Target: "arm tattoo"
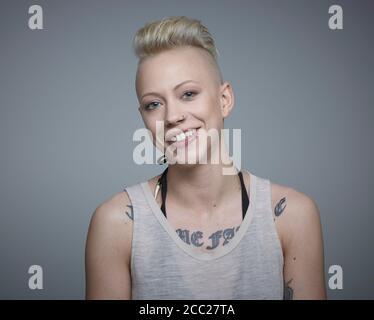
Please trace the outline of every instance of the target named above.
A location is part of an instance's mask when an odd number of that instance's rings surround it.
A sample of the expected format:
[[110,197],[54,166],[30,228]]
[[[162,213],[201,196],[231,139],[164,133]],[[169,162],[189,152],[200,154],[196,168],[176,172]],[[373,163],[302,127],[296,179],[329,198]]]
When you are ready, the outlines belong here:
[[[286,201],[286,199],[284,196],[276,205],[274,211],[276,217],[277,215],[277,217],[281,215],[284,210],[286,206],[286,204],[284,204]],[[283,207],[283,203],[284,205]]]
[[125,212],[128,217],[132,220],[133,220],[133,206],[131,205],[127,205],[128,208],[130,208],[130,212],[127,211]]
[[[224,240],[222,245],[226,245],[234,236],[238,230],[240,226],[235,227],[222,230],[217,230],[216,232],[212,233],[209,239],[211,239],[211,245],[204,247],[209,250],[214,249],[218,247],[220,243],[220,239],[223,238]],[[203,238],[203,231],[195,231],[190,234],[190,230],[184,229],[177,229],[176,231],[180,238],[186,243],[190,245],[191,244],[197,247],[201,247],[204,243],[204,241],[200,241],[201,238]]]
[[283,299],[286,300],[293,300],[293,290],[291,286],[290,288],[290,283],[291,283],[293,279],[291,279],[286,283],[284,283],[284,292]]

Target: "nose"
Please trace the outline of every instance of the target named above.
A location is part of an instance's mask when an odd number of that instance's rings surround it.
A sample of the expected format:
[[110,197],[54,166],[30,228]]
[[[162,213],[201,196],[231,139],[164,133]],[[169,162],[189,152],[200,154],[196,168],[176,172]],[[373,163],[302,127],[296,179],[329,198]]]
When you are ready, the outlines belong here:
[[173,108],[168,107],[166,112],[165,119],[165,125],[168,126],[174,125],[179,123],[180,122],[184,121],[185,117],[185,116],[181,110],[178,110],[178,108]]

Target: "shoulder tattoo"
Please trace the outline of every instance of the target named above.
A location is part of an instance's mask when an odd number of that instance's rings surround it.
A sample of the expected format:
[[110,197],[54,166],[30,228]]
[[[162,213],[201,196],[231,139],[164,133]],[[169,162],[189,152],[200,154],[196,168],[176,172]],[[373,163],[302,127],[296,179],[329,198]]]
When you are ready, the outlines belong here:
[[286,207],[286,199],[284,196],[276,205],[274,209],[274,213],[276,217],[280,216]]
[[128,217],[132,220],[133,220],[133,206],[131,205],[127,205],[127,206],[130,210],[125,212]]

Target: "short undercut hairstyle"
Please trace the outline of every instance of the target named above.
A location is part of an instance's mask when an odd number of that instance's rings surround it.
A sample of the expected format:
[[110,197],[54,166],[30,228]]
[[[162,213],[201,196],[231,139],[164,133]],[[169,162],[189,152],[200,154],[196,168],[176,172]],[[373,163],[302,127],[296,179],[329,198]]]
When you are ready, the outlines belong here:
[[148,23],[143,27],[137,31],[133,41],[133,45],[135,53],[139,60],[138,65],[146,58],[161,52],[175,48],[186,46],[196,47],[204,50],[208,53],[218,74],[219,81],[222,85],[223,81],[218,61],[218,56],[219,54],[212,36],[207,27],[202,24],[200,20],[190,18],[183,16],[164,17],[162,20],[155,21]]

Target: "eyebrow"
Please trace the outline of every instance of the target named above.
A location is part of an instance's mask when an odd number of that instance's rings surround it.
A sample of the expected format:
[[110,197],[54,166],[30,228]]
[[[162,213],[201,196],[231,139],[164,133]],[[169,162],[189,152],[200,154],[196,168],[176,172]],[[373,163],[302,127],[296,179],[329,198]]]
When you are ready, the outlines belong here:
[[[186,83],[191,82],[198,83],[197,81],[191,80],[187,80],[185,81],[184,81],[176,85],[173,89],[173,91],[174,91]],[[154,95],[158,96],[160,95],[156,92],[150,92],[143,94],[141,97],[142,100],[145,96],[150,95]]]

